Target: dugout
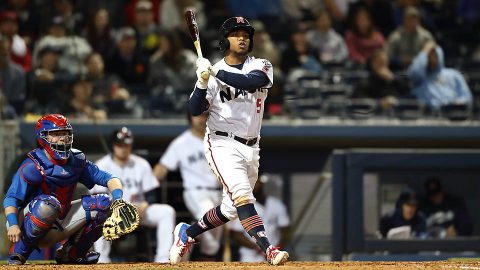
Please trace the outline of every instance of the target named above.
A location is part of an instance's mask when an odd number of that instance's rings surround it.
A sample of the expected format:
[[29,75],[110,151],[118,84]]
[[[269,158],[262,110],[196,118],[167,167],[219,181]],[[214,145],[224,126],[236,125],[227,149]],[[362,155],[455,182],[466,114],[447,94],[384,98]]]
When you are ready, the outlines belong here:
[[[333,190],[332,213],[334,213],[332,223],[332,260],[341,260],[345,254],[360,253],[355,258],[359,260],[375,260],[375,256],[383,261],[389,258],[395,260],[422,260],[420,255],[406,255],[423,253],[423,260],[442,259],[446,256],[432,256],[442,254],[470,255],[477,256],[480,249],[480,221],[476,211],[480,205],[480,199],[478,193],[480,186],[480,151],[476,150],[390,149],[351,149],[334,151],[332,156]],[[454,194],[461,196],[465,201],[474,225],[473,237],[458,237],[443,239],[417,239],[395,240],[379,239],[374,235],[384,206],[386,190],[407,185],[422,190],[424,179],[433,176],[443,178],[444,189]],[[399,257],[398,253],[405,255]]]

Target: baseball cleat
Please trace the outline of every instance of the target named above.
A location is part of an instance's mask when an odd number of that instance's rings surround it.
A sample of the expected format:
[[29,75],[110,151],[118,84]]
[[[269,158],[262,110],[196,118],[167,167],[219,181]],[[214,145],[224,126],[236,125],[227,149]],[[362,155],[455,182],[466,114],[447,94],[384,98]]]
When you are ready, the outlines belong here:
[[100,253],[93,251],[88,252],[84,257],[80,258],[73,259],[68,256],[68,253],[70,249],[63,246],[56,250],[55,259],[58,265],[59,264],[97,264],[100,256]]
[[273,265],[279,265],[283,264],[288,260],[289,256],[288,252],[279,250],[279,248],[278,247],[270,246],[267,249],[266,253],[266,257],[268,262]]
[[186,234],[186,230],[191,226],[185,223],[178,223],[174,230],[174,242],[170,250],[169,260],[171,264],[175,264],[179,263],[186,252],[190,252],[190,246],[194,243],[194,239],[190,237]]
[[9,255],[9,257],[7,263],[10,265],[21,265],[25,264],[26,260],[27,259],[23,256],[17,253]]

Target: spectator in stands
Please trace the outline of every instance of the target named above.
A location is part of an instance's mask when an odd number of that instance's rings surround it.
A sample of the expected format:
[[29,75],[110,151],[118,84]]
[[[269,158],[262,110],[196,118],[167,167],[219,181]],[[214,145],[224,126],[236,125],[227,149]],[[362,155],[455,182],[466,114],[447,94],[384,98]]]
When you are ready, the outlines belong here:
[[91,53],[92,49],[86,40],[79,36],[73,34],[67,35],[67,30],[65,22],[63,18],[59,16],[51,18],[51,23],[48,29],[47,35],[41,38],[35,45],[33,53],[34,66],[37,59],[38,59],[37,55],[45,46],[53,46],[62,48],[63,51],[59,59],[59,67],[66,70],[75,75],[81,75],[84,71],[84,60],[87,55]]
[[[255,32],[253,44],[255,44],[253,48],[252,54],[259,58],[269,59],[274,67],[280,67],[281,60],[280,57],[280,53],[276,45],[272,42],[270,34],[266,30],[264,24],[260,21],[256,20],[251,23],[254,28]],[[274,81],[276,82],[269,91],[269,97],[266,101],[265,106],[265,113],[267,117],[273,114],[281,114],[281,105],[283,102],[283,93],[284,75],[279,68],[274,74]]]
[[290,22],[309,21],[314,21],[317,14],[325,8],[323,4],[324,0],[312,0],[300,1],[282,0],[282,4],[283,10],[285,14]]
[[324,4],[325,8],[329,13],[332,17],[333,21],[334,21],[335,29],[341,32],[342,34],[344,31],[344,26],[349,19],[348,16],[350,12],[350,5],[358,0],[324,0]]
[[[184,15],[184,11],[188,9],[194,10],[200,32],[207,31],[206,27],[209,19],[211,19],[206,16],[204,8],[204,1],[199,1],[197,0],[191,1],[161,0],[160,17],[160,24],[161,28],[169,31],[178,30],[184,28],[185,22]],[[187,29],[184,30],[188,31]]]
[[266,32],[265,26],[261,21],[255,20],[251,22],[255,30],[255,33],[253,42],[254,46],[251,54],[258,58],[269,59],[273,66],[280,67],[280,53],[276,45],[272,42],[271,37],[267,31]]
[[[267,228],[266,233],[271,241],[272,245],[284,248],[288,243],[290,224],[290,219],[285,204],[280,200],[272,196],[267,196],[264,191],[264,186],[268,180],[268,176],[263,174],[259,176],[259,181],[256,182],[253,192],[256,199],[254,204],[258,214],[264,217],[265,228]],[[253,240],[244,230],[238,219],[231,224],[232,237],[239,245],[240,261],[245,262],[261,262],[265,261],[265,256]]]
[[369,12],[366,8],[358,8],[354,14],[348,29],[345,34],[345,39],[349,52],[349,58],[358,64],[364,65],[369,57],[370,58],[374,51],[383,47],[385,41],[383,36],[380,32],[376,30]]
[[398,103],[398,98],[407,95],[410,91],[408,83],[396,76],[389,68],[388,56],[384,50],[377,50],[368,61],[367,68],[369,72],[369,76],[366,80],[355,86],[352,96],[354,98],[367,98],[378,99],[381,106],[384,110],[388,110]]
[[383,238],[398,239],[415,237],[424,238],[427,236],[426,221],[424,214],[418,210],[419,202],[418,196],[416,191],[410,188],[405,188],[400,194],[395,204],[395,208],[392,212],[388,213],[381,218],[379,226],[379,230]]
[[93,96],[92,97],[93,102],[103,104],[107,107],[110,114],[119,114],[127,112],[130,108],[127,108],[127,102],[130,98],[130,94],[119,77],[113,74],[105,74],[104,61],[99,53],[93,53],[86,57],[85,63],[87,70],[86,79],[92,83]]
[[322,68],[319,62],[314,55],[313,51],[308,42],[307,37],[307,32],[306,25],[299,23],[296,27],[292,32],[290,36],[290,42],[287,48],[283,53],[281,58],[282,60],[281,69],[288,77],[292,71],[296,70],[300,70],[308,73],[317,75],[321,72]]
[[395,28],[394,13],[393,1],[387,0],[360,0],[351,4],[349,9],[349,13],[354,13],[356,9],[360,8],[364,8],[368,9],[372,17],[373,22],[377,26],[379,30],[384,36],[388,36]]
[[315,52],[318,58],[322,64],[335,63],[340,63],[345,61],[348,57],[348,51],[345,43],[343,39],[331,26],[331,19],[329,14],[325,11],[320,11],[317,15],[315,22],[315,27],[307,32],[307,36],[310,46]]
[[82,15],[78,10],[74,9],[74,0],[53,0],[49,10],[47,11],[51,13],[47,17],[47,18],[55,16],[61,17],[63,21],[68,35],[74,35],[79,34],[81,30],[84,26],[84,19],[86,19]]
[[130,27],[125,27],[118,30],[116,34],[116,48],[112,58],[106,60],[107,65],[106,66],[107,72],[116,74],[124,81],[131,93],[145,94],[149,92],[146,83],[148,72],[148,60],[141,54],[137,48],[137,41],[135,35],[135,31]]
[[110,20],[110,16],[107,10],[103,8],[100,8],[95,11],[88,22],[87,26],[83,33],[83,37],[88,41],[94,51],[100,54],[103,59],[109,59],[114,51],[115,45],[115,41],[113,36],[113,32],[111,28]]
[[76,76],[72,75],[66,70],[59,67],[59,59],[63,53],[63,49],[55,46],[47,45],[49,46],[43,46],[41,50],[38,51],[38,66],[35,67],[30,74],[31,86],[29,96],[30,100],[27,106],[27,112],[32,112],[37,114],[54,113],[58,113],[61,106],[68,98],[68,91],[71,84],[76,80]]
[[407,7],[404,13],[403,25],[397,28],[389,37],[386,46],[388,55],[393,65],[400,69],[404,69],[408,67],[415,56],[421,51],[424,44],[428,41],[432,41],[434,39],[431,33],[420,25],[420,13],[416,7]]
[[10,57],[12,61],[18,64],[23,68],[25,72],[29,72],[31,69],[31,54],[26,42],[22,37],[18,35],[18,17],[16,13],[12,11],[2,11],[0,14],[0,32],[4,37],[8,38],[10,45]]
[[135,8],[135,13],[133,27],[136,33],[137,46],[142,53],[149,56],[153,53],[158,46],[158,37],[156,31],[156,25],[154,20],[154,16],[152,8],[152,4],[150,0],[141,0],[136,3]]
[[77,82],[72,86],[70,98],[68,99],[69,101],[62,109],[62,113],[71,119],[84,119],[103,120],[107,119],[107,114],[105,109],[102,103],[94,102],[92,98],[92,93],[93,91],[91,82],[82,80]]
[[422,50],[414,59],[408,70],[408,74],[413,84],[413,92],[419,100],[433,109],[439,109],[442,105],[453,104],[471,104],[472,100],[472,96],[470,90],[461,73],[454,69],[444,67],[444,57],[443,50],[432,41],[428,41],[424,46]]
[[150,59],[150,68],[148,76],[148,84],[151,89],[151,101],[152,109],[157,110],[163,110],[172,111],[176,109],[180,110],[185,108],[172,108],[177,101],[177,97],[183,94],[188,97],[191,92],[191,86],[196,80],[195,70],[197,65],[195,64],[197,57],[191,50],[184,49],[177,31],[162,31],[158,34],[159,44],[158,48]]
[[24,102],[26,95],[26,77],[22,67],[11,61],[9,57],[9,41],[7,37],[0,35],[0,96],[3,96],[3,102],[0,102],[0,119],[13,118],[22,113]]
[[0,9],[14,11],[17,16],[18,30],[18,34],[25,40],[27,44],[31,44],[38,36],[40,33],[40,24],[39,22],[40,18],[38,12],[38,6],[36,1],[14,0],[6,0],[4,1],[0,1]]
[[460,236],[471,236],[473,232],[473,225],[464,202],[461,198],[457,197],[445,192],[442,186],[440,179],[433,177],[426,180],[425,185],[425,203],[423,204],[422,211],[427,215],[427,230],[432,237],[445,238]]

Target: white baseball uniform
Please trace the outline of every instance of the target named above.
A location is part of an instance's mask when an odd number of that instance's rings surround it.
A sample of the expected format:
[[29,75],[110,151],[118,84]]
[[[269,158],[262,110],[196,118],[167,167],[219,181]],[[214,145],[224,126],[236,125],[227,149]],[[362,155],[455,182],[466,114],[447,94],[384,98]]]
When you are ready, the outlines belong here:
[[[129,159],[126,165],[122,167],[115,163],[111,155],[107,155],[98,160],[96,163],[98,167],[115,175],[122,179],[123,189],[123,198],[126,200],[138,205],[146,201],[143,194],[159,186],[159,184],[148,161],[141,157],[130,153]],[[171,234],[173,230],[175,221],[175,211],[171,206],[164,204],[150,204],[140,218],[140,225],[156,227],[157,247],[156,249],[155,262],[168,262],[169,253],[169,249],[173,241]],[[111,247],[111,243],[101,238],[94,245],[95,250],[101,253],[100,262],[106,263],[111,261],[109,255]],[[91,191],[93,193],[108,193],[107,188],[96,185]]]
[[[254,203],[255,208],[263,220],[265,228],[271,244],[275,246],[278,245],[281,239],[281,228],[288,227],[290,224],[290,220],[285,205],[278,199],[268,195],[265,200],[265,204],[263,205],[257,202]],[[240,247],[239,251],[240,255],[240,261],[245,262],[261,262],[265,261],[265,254],[256,250],[245,247]],[[254,242],[252,238],[245,232],[239,220],[238,219],[231,223],[230,230],[241,232],[249,239]]]
[[[196,220],[200,219],[206,212],[220,203],[221,199],[221,188],[220,183],[212,172],[205,158],[202,139],[194,135],[190,129],[185,131],[171,142],[166,151],[158,162],[171,171],[179,169],[183,180],[183,185],[184,191],[183,195],[185,204]],[[214,230],[205,233],[200,236],[200,250],[203,254],[210,255],[215,255],[218,251],[220,247],[221,230]]]
[[264,112],[264,104],[268,93],[268,89],[272,87],[273,79],[273,67],[269,61],[248,56],[240,69],[229,65],[222,59],[214,65],[217,69],[233,73],[246,74],[253,70],[259,70],[264,72],[270,80],[268,84],[252,93],[246,90],[235,88],[211,76],[208,82],[206,98],[209,103],[209,117],[207,121],[207,130],[204,142],[207,161],[214,172],[223,184],[223,198],[221,206],[222,213],[231,220],[238,216],[233,202],[237,200],[237,204],[252,203],[256,200],[251,193],[258,176],[260,131]]

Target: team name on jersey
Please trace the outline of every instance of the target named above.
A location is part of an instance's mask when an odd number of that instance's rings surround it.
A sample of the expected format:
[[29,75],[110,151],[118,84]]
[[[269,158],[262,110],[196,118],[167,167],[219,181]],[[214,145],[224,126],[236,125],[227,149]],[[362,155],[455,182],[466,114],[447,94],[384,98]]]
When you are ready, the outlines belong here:
[[[249,93],[253,93],[257,91],[262,92],[263,92],[267,89],[265,88],[259,88],[253,91],[243,90],[245,89],[239,89],[233,88],[233,91],[231,87],[225,87],[227,88],[221,90],[219,94],[220,96],[221,102],[224,103],[227,101],[238,98],[241,94],[243,98],[244,97],[248,95]],[[232,95],[233,92],[233,97]]]
[[200,152],[188,156],[187,159],[190,164],[194,163],[198,161],[203,161],[205,158],[204,153],[200,151]]

